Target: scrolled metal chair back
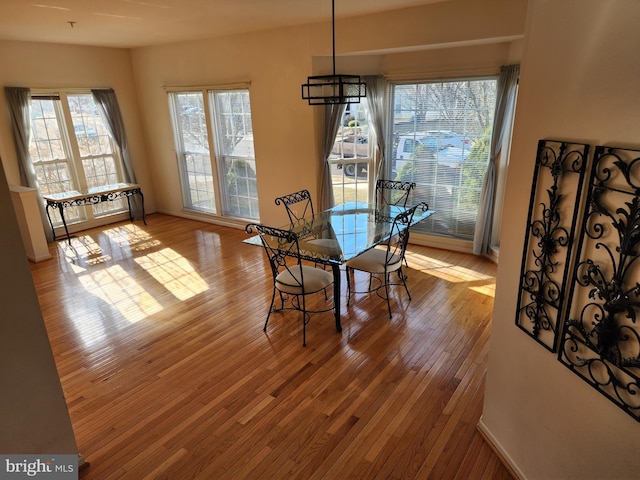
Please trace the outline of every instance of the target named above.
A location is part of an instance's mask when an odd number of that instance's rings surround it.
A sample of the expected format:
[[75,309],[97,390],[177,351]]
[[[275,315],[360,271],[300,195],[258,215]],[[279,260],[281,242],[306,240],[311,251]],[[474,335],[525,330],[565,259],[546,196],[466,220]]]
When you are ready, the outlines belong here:
[[396,258],[403,258],[407,247],[410,233],[409,229],[412,223],[416,210],[419,208],[424,211],[428,210],[428,206],[425,202],[421,202],[397,215],[394,219],[389,240],[387,244],[387,251],[386,262],[389,263],[393,262]]
[[[248,224],[245,229],[247,233],[252,234],[257,232],[265,249],[266,255],[269,261],[274,279],[283,270],[290,270],[292,264],[299,265],[301,262],[299,252],[299,247],[298,236],[293,232],[279,228],[256,224]],[[301,274],[299,279],[301,287],[303,280]],[[297,281],[299,277],[291,276]]]
[[377,209],[383,208],[387,206],[397,206],[406,207],[411,191],[416,188],[416,183],[412,182],[396,181],[392,180],[378,179],[376,183],[376,195],[375,200]]
[[290,221],[291,225],[295,225],[301,222],[306,217],[314,217],[314,210],[311,196],[309,191],[305,189],[303,190],[275,198],[275,205],[284,205]]

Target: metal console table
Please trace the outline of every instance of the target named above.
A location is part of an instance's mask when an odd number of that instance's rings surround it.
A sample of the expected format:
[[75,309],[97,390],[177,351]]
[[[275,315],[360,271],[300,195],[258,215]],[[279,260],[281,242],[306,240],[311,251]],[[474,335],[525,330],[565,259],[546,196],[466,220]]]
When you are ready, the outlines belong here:
[[142,208],[142,218],[145,225],[146,223],[144,204],[144,198],[139,184],[120,183],[109,185],[89,188],[86,193],[74,191],[45,195],[43,197],[46,202],[46,213],[53,232],[53,239],[56,240],[55,230],[49,212],[49,208],[57,208],[60,214],[64,227],[67,239],[70,243],[71,239],[64,215],[64,209],[68,207],[92,205],[107,201],[112,201],[123,198],[127,198],[130,219],[133,221],[133,214],[130,199],[131,195],[139,195],[141,200]]

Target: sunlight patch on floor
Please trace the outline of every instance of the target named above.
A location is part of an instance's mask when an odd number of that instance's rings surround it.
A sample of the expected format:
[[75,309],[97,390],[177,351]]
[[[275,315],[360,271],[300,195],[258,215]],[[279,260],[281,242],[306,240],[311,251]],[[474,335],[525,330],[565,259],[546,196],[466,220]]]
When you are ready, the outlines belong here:
[[162,310],[162,306],[147,292],[119,265],[114,265],[80,277],[80,283],[87,292],[96,296],[102,300],[109,306],[117,310],[129,322],[134,323]]
[[[107,308],[113,308],[130,323],[135,323],[162,310],[163,306],[119,265],[104,266],[100,265],[98,271],[90,267],[106,263],[113,258],[103,252],[103,246],[87,235],[72,238],[71,244],[63,241],[59,244],[67,264],[75,274],[79,275],[79,282],[85,290],[103,301]],[[196,271],[188,260],[171,248],[161,248],[133,260],[150,275],[169,293],[179,300],[186,300],[209,289],[208,285]],[[133,251],[143,251],[161,244],[146,232],[133,224],[105,230],[109,243],[122,248],[129,248]]]
[[86,347],[91,347],[106,339],[107,337],[107,330],[102,322],[105,317],[100,313],[96,309],[85,315],[80,320],[75,317],[71,319],[82,341]]
[[495,298],[495,282],[486,285],[470,287],[470,289],[478,293],[489,296],[493,298]]
[[449,263],[433,258],[423,255],[411,252],[407,250],[405,253],[405,257],[411,268],[421,271],[427,271],[433,269],[448,267],[452,267],[453,265]]
[[468,287],[475,292],[494,297],[495,295],[495,277],[481,273],[477,271],[426,256],[407,251],[405,255],[410,268],[414,269],[426,274],[434,276],[452,283],[473,282],[487,282],[483,284]]
[[208,289],[208,285],[195,270],[188,260],[170,248],[163,249],[135,259],[135,261],[151,275],[172,294],[180,300],[185,300],[205,291]]
[[108,236],[110,240],[122,247],[126,247],[136,252],[143,251],[156,246],[161,245],[159,241],[152,238],[150,234],[136,225],[134,224],[128,224],[105,230],[103,233]]
[[462,282],[495,280],[493,276],[488,275],[460,266],[438,260],[422,255],[410,252],[406,252],[406,257],[410,268],[418,270],[424,273],[430,274],[451,282]]
[[88,235],[72,238],[70,245],[66,240],[59,242],[59,248],[63,251],[63,256],[72,269],[74,273],[78,274],[86,271],[86,266],[96,265],[107,262],[113,258],[110,255],[104,254],[102,247],[92,238]]

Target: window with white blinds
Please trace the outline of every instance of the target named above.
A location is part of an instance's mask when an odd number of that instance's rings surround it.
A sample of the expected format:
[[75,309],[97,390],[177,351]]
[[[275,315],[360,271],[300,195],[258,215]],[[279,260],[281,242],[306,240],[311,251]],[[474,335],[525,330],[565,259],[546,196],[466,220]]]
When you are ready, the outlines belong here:
[[412,195],[414,204],[423,200],[437,213],[415,227],[416,231],[471,240],[474,233],[481,190],[489,158],[489,151],[496,97],[497,79],[487,77],[475,79],[402,83],[392,83],[391,88],[392,107],[390,113],[391,137],[388,142],[387,175],[395,179],[415,182],[417,186]]

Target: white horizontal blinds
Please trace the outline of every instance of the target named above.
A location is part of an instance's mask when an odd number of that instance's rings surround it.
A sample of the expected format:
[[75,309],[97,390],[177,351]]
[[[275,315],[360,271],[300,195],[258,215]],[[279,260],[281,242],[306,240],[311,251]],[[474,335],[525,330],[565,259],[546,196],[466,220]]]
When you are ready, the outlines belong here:
[[416,182],[417,187],[413,195],[414,201],[424,201],[438,213],[416,227],[423,232],[472,240],[483,180],[489,157],[489,148],[496,94],[496,79],[486,78],[393,84],[392,88],[393,106],[390,119],[393,135],[389,145],[390,153],[387,167],[397,179]]
[[170,93],[205,92],[238,90],[248,90],[250,86],[250,82],[239,82],[235,83],[216,85],[197,85],[185,86],[169,85],[164,87],[164,90],[168,93]]

